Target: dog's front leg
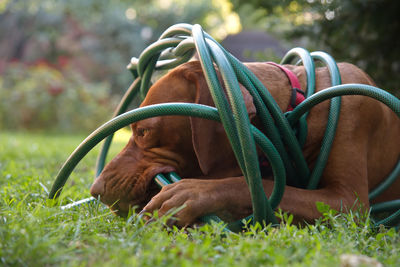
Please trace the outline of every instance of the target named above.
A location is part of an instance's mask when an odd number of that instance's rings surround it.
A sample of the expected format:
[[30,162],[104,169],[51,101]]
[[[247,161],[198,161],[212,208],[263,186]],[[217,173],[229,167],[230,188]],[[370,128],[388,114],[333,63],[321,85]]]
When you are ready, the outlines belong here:
[[[230,221],[244,218],[252,213],[251,196],[243,176],[213,180],[184,179],[176,183],[163,187],[161,191],[144,207],[143,212],[147,212],[151,213],[158,209],[159,216],[163,216],[175,208],[184,207],[173,216],[176,218],[175,224],[182,227],[192,224],[200,217],[212,213]],[[322,202],[329,205],[332,209],[347,211],[351,209],[358,196],[355,193],[347,190],[341,186],[331,186],[316,190],[310,190],[302,189],[286,186],[284,195],[279,208],[294,215],[294,222],[312,222],[321,216],[316,206],[316,202]],[[270,197],[274,183],[272,180],[263,180],[263,185],[265,193]]]
[[233,177],[235,178],[213,179],[184,179],[176,183],[165,186],[157,195],[153,197],[149,203],[143,208],[143,212],[147,212],[151,213],[158,209],[159,216],[163,216],[175,208],[184,207],[173,216],[177,219],[175,224],[182,227],[192,224],[200,217],[209,214],[215,214],[228,221],[239,219],[245,217],[250,214],[252,210],[250,193],[243,177]]

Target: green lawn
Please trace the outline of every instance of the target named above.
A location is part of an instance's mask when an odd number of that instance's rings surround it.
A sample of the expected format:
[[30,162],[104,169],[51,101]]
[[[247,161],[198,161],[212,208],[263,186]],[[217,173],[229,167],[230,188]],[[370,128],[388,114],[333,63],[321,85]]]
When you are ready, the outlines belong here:
[[[206,225],[196,230],[190,229],[184,230],[163,228],[161,220],[145,226],[134,214],[127,220],[116,217],[100,204],[85,205],[75,209],[61,211],[60,206],[89,196],[89,187],[93,179],[96,151],[90,153],[79,165],[70,178],[58,202],[48,200],[46,191],[50,189],[58,169],[75,147],[83,140],[84,136],[74,136],[16,133],[0,133],[0,266],[92,266],[200,266],[204,265],[243,266],[273,265],[278,266],[340,266],[342,254],[365,255],[377,260],[386,266],[400,266],[400,235],[393,229],[370,230],[368,218],[361,218],[357,215],[336,215],[331,211],[327,211],[325,217],[315,225],[301,228],[289,223],[283,224],[278,228],[267,227],[263,232],[253,228],[240,234],[221,234],[222,228],[218,225]],[[124,144],[118,142],[111,153],[116,153]]]

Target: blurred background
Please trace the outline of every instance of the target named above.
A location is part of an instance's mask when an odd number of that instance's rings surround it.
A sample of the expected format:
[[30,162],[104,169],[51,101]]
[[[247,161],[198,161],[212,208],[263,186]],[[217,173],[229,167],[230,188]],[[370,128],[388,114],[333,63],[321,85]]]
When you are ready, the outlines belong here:
[[301,46],[311,50],[323,50],[329,53],[338,61],[346,61],[356,64],[370,74],[379,87],[399,96],[400,52],[400,22],[399,17],[400,1],[392,0],[268,0],[146,0],[124,1],[89,0],[0,0],[0,132],[22,130],[60,132],[90,132],[109,119],[121,96],[132,80],[131,73],[125,69],[131,57],[138,56],[145,47],[156,40],[165,29],[174,24],[183,22],[192,24],[197,23],[242,61],[278,61],[292,47]]

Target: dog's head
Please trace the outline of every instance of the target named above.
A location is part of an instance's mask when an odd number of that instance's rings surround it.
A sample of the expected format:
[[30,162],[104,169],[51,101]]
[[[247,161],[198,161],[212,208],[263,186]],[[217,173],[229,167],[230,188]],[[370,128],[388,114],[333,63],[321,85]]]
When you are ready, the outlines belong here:
[[[100,196],[101,201],[110,206],[113,211],[120,215],[126,215],[130,208],[136,206],[141,209],[159,190],[153,179],[156,174],[175,171],[182,177],[214,177],[227,177],[241,174],[223,128],[220,123],[204,119],[181,116],[161,116],[139,121],[131,125],[132,136],[124,149],[107,165],[91,187],[91,194],[96,198]],[[155,83],[150,89],[141,106],[171,102],[182,102],[197,103],[214,106],[213,102],[201,69],[199,62],[189,62],[175,69]],[[250,95],[242,89],[249,115],[255,115],[255,109]]]

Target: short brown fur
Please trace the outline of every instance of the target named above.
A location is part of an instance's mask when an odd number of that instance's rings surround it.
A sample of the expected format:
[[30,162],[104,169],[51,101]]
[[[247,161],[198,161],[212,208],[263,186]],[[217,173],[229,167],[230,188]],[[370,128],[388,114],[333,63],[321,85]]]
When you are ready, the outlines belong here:
[[[138,206],[149,212],[156,210],[162,215],[171,209],[183,205],[187,206],[176,214],[178,220],[176,224],[182,227],[191,224],[200,216],[213,212],[227,220],[233,220],[247,216],[252,212],[250,194],[235,159],[221,124],[203,119],[178,116],[164,116],[145,120],[132,124],[133,135],[127,145],[107,166],[92,186],[91,192],[94,197],[100,196],[102,201],[119,214],[124,216],[131,207]],[[287,186],[282,201],[279,206],[282,210],[292,213],[297,221],[311,222],[321,215],[316,208],[316,201],[324,202],[335,209],[350,209],[356,201],[363,204],[365,208],[369,208],[368,192],[372,189],[389,174],[399,159],[400,151],[400,120],[391,110],[381,103],[368,97],[358,96],[343,96],[338,127],[332,149],[318,189],[308,190]],[[214,106],[199,61],[184,64],[171,71],[151,87],[147,96],[141,106],[169,102],[190,102]],[[291,91],[288,79],[280,69],[266,63],[247,63],[247,67],[256,75],[269,91],[283,111],[288,107]],[[328,115],[329,101],[325,101],[312,109],[308,117],[308,135],[303,152],[309,166],[313,166],[318,155]],[[342,77],[342,83],[359,83],[375,85],[371,78],[355,66],[347,63],[338,64]],[[165,187],[160,192],[151,180],[157,173],[175,171],[186,179]],[[316,92],[330,86],[330,76],[326,67],[316,69]],[[396,199],[400,197],[400,179],[381,195],[376,201]],[[256,111],[249,93],[241,87],[250,118],[257,125]],[[303,88],[306,88],[306,75],[303,67],[287,65],[297,76]],[[263,186],[268,196],[271,192],[274,183],[270,177],[263,177]]]

